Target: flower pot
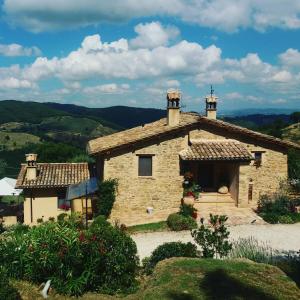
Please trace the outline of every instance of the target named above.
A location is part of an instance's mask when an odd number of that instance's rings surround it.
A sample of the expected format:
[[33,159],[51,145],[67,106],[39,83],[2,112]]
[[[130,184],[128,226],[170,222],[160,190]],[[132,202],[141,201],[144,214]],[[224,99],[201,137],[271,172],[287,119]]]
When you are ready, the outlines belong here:
[[183,198],[183,204],[193,206],[195,202],[195,198],[192,196],[186,196],[184,197]]

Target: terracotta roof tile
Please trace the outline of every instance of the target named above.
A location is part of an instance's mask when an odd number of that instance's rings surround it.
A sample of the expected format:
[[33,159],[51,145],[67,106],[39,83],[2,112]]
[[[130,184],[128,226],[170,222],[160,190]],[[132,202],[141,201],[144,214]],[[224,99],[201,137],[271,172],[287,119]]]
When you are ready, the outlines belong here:
[[251,160],[252,156],[242,144],[236,141],[230,140],[207,140],[201,141],[193,142],[190,147],[180,152],[180,157],[184,160],[201,160],[205,161],[210,160],[240,160],[238,161],[244,160],[248,161]]
[[90,178],[90,173],[88,163],[37,163],[37,176],[36,180],[26,180],[26,172],[27,164],[21,164],[21,169],[17,179],[16,188],[34,188],[57,187],[66,187],[72,184],[75,184]]
[[88,153],[92,155],[101,153],[105,153],[115,149],[121,148],[141,141],[148,140],[158,136],[188,129],[192,129],[201,128],[202,125],[207,126],[213,129],[220,129],[243,136],[246,136],[265,142],[278,145],[288,149],[290,147],[300,149],[300,145],[264,134],[260,133],[238,126],[219,120],[212,119],[193,113],[180,113],[180,123],[176,126],[171,127],[167,125],[167,119],[164,118],[152,123],[119,132],[106,136],[97,138],[89,141],[87,147]]

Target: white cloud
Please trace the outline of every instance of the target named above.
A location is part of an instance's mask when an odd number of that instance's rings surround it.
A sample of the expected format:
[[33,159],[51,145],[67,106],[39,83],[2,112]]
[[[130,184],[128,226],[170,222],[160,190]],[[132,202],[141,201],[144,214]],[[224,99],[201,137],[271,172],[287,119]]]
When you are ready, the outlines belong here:
[[157,76],[165,76],[177,74],[194,74],[200,71],[204,71],[220,60],[221,50],[213,45],[204,49],[201,45],[195,43],[191,43],[184,40],[170,47],[164,47],[162,46],[151,49],[129,49],[125,39],[110,43],[102,43],[99,35],[85,37],[81,48],[60,59],[56,57],[49,59],[45,57],[38,57],[33,64],[24,69],[24,77],[28,78],[31,80],[37,80],[48,77],[55,76],[65,81],[77,81],[97,76],[103,78],[124,78],[128,79],[147,78],[151,78]]
[[299,50],[291,48],[289,48],[283,53],[279,55],[279,58],[282,64],[289,66],[300,66],[300,54]]
[[0,44],[0,55],[16,57],[14,56],[37,56],[41,55],[41,53],[40,49],[34,46],[32,47],[24,47],[18,44],[14,43],[12,44]]
[[180,32],[176,27],[172,26],[168,26],[164,27],[158,22],[152,22],[150,23],[142,24],[138,24],[134,29],[138,36],[130,41],[130,45],[134,48],[154,48],[160,46],[168,46],[169,42],[178,36]]
[[25,89],[34,88],[35,86],[34,84],[27,80],[21,80],[17,78],[11,77],[7,77],[9,78],[0,79],[0,89]]
[[130,89],[130,85],[126,84],[121,84],[119,85],[115,83],[110,83],[108,84],[97,85],[95,86],[90,86],[83,89],[83,92],[86,94],[122,94],[126,92]]
[[14,25],[18,25],[36,32],[47,30],[63,29],[91,25],[95,25],[104,22],[122,22],[141,17],[168,16],[178,18],[186,22],[197,24],[201,26],[214,28],[224,31],[232,32],[242,28],[254,28],[258,30],[265,30],[271,27],[291,29],[300,28],[300,1],[288,0],[283,1],[277,0],[202,0],[128,0],[101,1],[97,0],[54,0],[50,1],[32,0],[4,0],[3,6],[3,10],[6,14],[7,20]]

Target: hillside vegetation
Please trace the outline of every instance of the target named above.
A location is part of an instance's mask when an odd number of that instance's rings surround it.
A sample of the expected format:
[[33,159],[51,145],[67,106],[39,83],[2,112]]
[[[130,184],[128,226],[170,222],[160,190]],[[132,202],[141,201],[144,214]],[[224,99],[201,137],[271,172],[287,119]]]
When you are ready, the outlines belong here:
[[300,122],[291,125],[287,127],[282,130],[282,137],[287,140],[298,143],[300,144]]

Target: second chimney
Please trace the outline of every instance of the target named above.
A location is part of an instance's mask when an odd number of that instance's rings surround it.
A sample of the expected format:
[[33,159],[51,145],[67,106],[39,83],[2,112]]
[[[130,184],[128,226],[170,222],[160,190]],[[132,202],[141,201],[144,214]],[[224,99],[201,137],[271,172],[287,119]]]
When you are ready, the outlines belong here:
[[170,126],[176,126],[179,124],[180,120],[180,105],[181,93],[177,90],[171,90],[167,92],[167,125]]
[[25,155],[26,157],[27,166],[26,171],[26,180],[36,180],[37,174],[37,154],[34,154],[30,153]]

